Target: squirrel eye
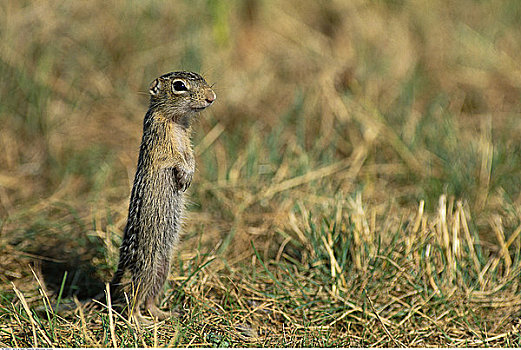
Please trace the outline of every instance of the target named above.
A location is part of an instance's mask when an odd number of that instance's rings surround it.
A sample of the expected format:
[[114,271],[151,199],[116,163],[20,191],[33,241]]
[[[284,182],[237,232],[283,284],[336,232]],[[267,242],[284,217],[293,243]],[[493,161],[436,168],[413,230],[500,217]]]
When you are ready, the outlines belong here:
[[178,92],[182,91],[186,91],[188,90],[186,86],[183,81],[179,80],[177,80],[172,83],[172,87],[174,91],[178,91]]

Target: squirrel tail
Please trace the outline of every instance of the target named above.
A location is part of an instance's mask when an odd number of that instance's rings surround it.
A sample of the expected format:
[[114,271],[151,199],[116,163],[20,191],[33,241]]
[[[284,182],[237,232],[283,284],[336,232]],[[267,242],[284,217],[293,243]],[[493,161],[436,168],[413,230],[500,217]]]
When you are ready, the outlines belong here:
[[110,283],[110,287],[111,295],[115,292],[120,284],[122,278],[124,274],[126,267],[122,259],[120,259],[117,270],[114,275]]

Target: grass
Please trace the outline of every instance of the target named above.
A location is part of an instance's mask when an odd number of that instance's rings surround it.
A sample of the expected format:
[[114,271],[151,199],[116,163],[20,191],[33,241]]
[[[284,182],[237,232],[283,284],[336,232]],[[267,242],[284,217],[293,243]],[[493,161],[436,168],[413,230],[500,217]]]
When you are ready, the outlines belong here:
[[[0,101],[0,316],[0,346],[5,347],[132,347],[158,346],[258,347],[431,347],[521,346],[521,149],[521,94],[519,57],[521,53],[520,6],[516,0],[479,1],[465,0],[450,5],[442,1],[323,1],[311,2],[255,0],[215,1],[80,3],[54,0],[35,3],[7,1],[0,4]],[[150,328],[130,324],[121,308],[109,306],[103,297],[96,305],[81,302],[103,291],[116,266],[135,168],[149,83],[160,74],[177,69],[197,70],[215,85],[218,101],[196,122],[194,140],[198,168],[190,193],[189,216],[161,302],[163,309],[176,309],[180,315]],[[67,310],[56,310],[56,303],[68,306]]]

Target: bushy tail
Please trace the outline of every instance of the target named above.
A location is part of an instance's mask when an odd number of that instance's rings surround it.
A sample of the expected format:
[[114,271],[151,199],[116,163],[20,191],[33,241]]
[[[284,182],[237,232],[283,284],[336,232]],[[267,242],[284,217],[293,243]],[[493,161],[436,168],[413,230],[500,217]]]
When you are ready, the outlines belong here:
[[113,278],[110,283],[110,291],[112,297],[117,290],[120,284],[122,278],[124,274],[126,267],[122,259],[120,259],[117,270],[114,275]]

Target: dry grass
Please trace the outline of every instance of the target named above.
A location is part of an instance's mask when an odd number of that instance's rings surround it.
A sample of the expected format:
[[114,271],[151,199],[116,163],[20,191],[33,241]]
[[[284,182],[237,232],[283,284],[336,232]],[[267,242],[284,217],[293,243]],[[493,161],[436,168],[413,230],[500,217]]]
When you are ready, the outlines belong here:
[[[287,346],[412,346],[520,346],[521,283],[521,64],[521,7],[516,0],[446,2],[442,1],[270,1],[266,0],[171,2],[68,2],[59,0],[34,2],[5,1],[0,4],[0,123],[0,299],[0,345],[4,347]],[[216,88],[218,100],[199,120],[194,137],[199,168],[190,191],[190,215],[162,301],[164,308],[178,309],[179,316],[150,328],[140,328],[127,322],[124,311],[101,300],[96,305],[81,302],[103,291],[115,268],[137,156],[148,85],[157,75],[179,69],[200,71]],[[69,306],[69,311],[55,311],[56,303]]]

